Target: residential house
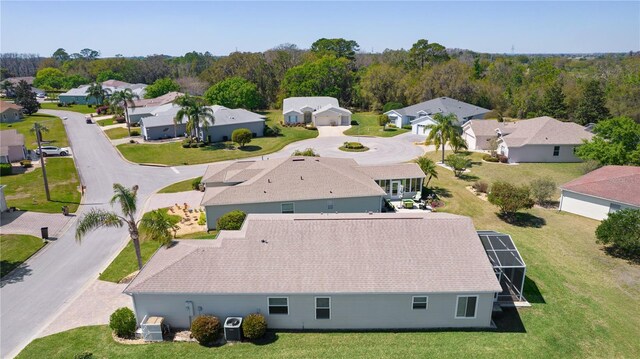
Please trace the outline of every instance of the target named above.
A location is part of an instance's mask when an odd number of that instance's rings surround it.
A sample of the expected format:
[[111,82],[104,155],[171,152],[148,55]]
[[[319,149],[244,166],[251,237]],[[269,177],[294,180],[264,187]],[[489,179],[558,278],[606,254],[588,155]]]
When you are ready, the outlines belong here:
[[496,120],[468,120],[462,127],[463,131],[462,136],[466,142],[469,150],[484,151],[490,150],[490,142],[493,138],[497,141],[499,137],[507,135],[514,131],[517,126],[518,122],[500,122]]
[[[97,99],[93,97],[87,98],[88,90],[91,85],[89,83],[70,90],[59,95],[59,102],[65,104],[72,103],[86,105],[93,105],[97,104]],[[102,83],[102,87],[110,93],[123,90],[128,88],[132,90],[132,92],[142,98],[145,92],[146,84],[132,84],[117,80],[108,80],[103,82]]]
[[[215,105],[209,107],[211,108],[215,119],[213,125],[209,125],[206,130],[202,127],[200,133],[200,138],[209,142],[229,141],[231,138],[233,131],[240,128],[247,128],[253,133],[254,137],[260,137],[264,136],[265,116],[248,111],[244,109],[230,109],[223,106]],[[181,123],[176,124],[174,120],[180,108],[177,104],[168,103],[154,108],[150,111],[151,115],[142,117],[140,121],[142,134],[145,140],[155,140],[183,136],[187,133],[186,128],[187,118],[185,117]]]
[[332,97],[326,97],[319,96],[315,97],[292,97],[284,99],[283,104],[284,124],[307,124],[311,123],[315,126],[325,126],[350,125],[352,112],[347,109],[340,107],[337,99]]
[[582,144],[584,140],[590,140],[594,135],[584,127],[572,122],[562,122],[550,117],[544,116],[520,121],[516,123],[512,131],[498,139],[498,153],[508,157],[510,163],[529,162],[578,162],[582,160],[575,155],[575,148]]
[[16,122],[22,120],[23,111],[22,113],[23,108],[16,104],[5,101],[0,101],[0,122],[7,123]]
[[20,161],[26,159],[28,154],[25,144],[25,138],[23,134],[18,133],[18,131],[14,129],[9,129],[0,131],[0,163],[10,163]]
[[249,214],[240,231],[221,231],[216,240],[182,240],[158,250],[123,292],[131,296],[138,323],[151,316],[160,316],[173,328],[189,328],[194,317],[203,314],[214,314],[223,320],[230,316],[243,316],[256,312],[264,314],[269,328],[295,330],[339,330],[451,328],[490,328],[494,299],[502,290],[492,266],[470,218],[444,213],[421,212],[413,214]]
[[132,124],[138,124],[143,117],[151,116],[155,114],[161,106],[173,103],[178,98],[184,94],[177,92],[171,92],[164,95],[150,99],[134,99],[132,105],[128,109],[128,121]]
[[634,166],[604,166],[561,186],[561,194],[559,210],[564,211],[599,220],[607,219],[609,213],[624,209],[640,209],[640,167]]
[[8,208],[4,191],[4,188],[7,186],[5,185],[0,185],[0,212],[4,212],[8,210]]
[[384,198],[410,198],[420,191],[425,175],[417,164],[412,163],[384,166],[360,166],[352,159],[309,157],[290,157],[288,158],[213,164],[208,167],[202,179],[206,189],[201,205],[205,207],[208,229],[214,229],[218,218],[226,213],[235,210],[241,210],[247,213],[319,213],[328,212],[351,213],[382,212]]
[[434,123],[433,116],[438,113],[446,115],[449,114],[455,114],[460,125],[461,125],[472,119],[482,119],[484,115],[490,111],[490,110],[447,97],[440,97],[399,109],[391,110],[383,113],[388,116],[392,124],[400,128],[404,126],[411,125],[413,134],[428,135],[429,130],[425,127]]

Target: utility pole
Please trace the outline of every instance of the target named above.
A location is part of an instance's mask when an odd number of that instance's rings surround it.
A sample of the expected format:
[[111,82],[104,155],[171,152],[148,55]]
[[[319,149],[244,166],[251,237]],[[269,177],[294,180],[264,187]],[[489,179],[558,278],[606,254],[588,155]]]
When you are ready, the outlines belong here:
[[40,161],[43,175],[43,179],[45,190],[47,201],[50,201],[50,195],[47,176],[46,171],[44,159],[44,154],[42,150],[41,143],[41,128],[40,124],[36,122],[34,125],[34,129],[36,136],[38,146],[39,150]]

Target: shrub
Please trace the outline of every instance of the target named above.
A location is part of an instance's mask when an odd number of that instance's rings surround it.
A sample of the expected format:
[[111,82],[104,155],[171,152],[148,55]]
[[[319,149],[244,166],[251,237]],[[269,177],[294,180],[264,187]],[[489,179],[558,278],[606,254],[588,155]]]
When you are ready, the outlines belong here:
[[596,160],[587,160],[580,165],[581,173],[586,174],[601,167],[601,163]]
[[403,124],[402,129],[411,130],[412,128],[412,126],[410,125],[404,125]]
[[57,107],[63,107],[63,104],[59,102],[57,103]]
[[500,154],[498,154],[497,158],[500,163],[508,163],[508,157],[504,155]]
[[474,190],[480,193],[487,193],[488,189],[489,186],[487,182],[483,181],[475,181],[472,186]]
[[318,155],[313,148],[307,148],[304,150],[295,150],[292,154],[292,156],[302,156],[315,157],[319,157],[319,153]]
[[199,142],[198,145],[199,148],[202,148],[206,146],[207,144],[204,142]]
[[32,164],[31,160],[24,160],[20,161],[20,163],[23,168],[28,168],[32,167]]
[[548,202],[555,192],[557,187],[555,182],[549,178],[539,178],[531,181],[530,186],[533,199],[539,204],[542,205]]
[[482,157],[484,161],[488,162],[492,162],[496,163],[500,161],[499,160],[497,157],[491,156],[490,154],[486,154]]
[[379,126],[383,126],[387,125],[390,121],[390,119],[385,115],[379,115],[377,118],[378,124]]
[[110,320],[109,325],[110,327],[118,337],[124,338],[128,338],[132,337],[135,333],[136,327],[136,319],[134,314],[130,308],[123,307],[118,309],[110,316]]
[[304,127],[308,130],[317,130],[317,127],[313,125],[308,125]]
[[267,323],[265,318],[262,314],[258,313],[254,313],[248,315],[243,318],[242,326],[243,336],[251,340],[259,339],[264,336],[267,329]]
[[240,148],[243,148],[245,144],[250,143],[252,138],[252,133],[249,129],[245,128],[241,128],[234,130],[231,137],[233,142],[235,142],[239,144]]
[[216,225],[218,230],[239,230],[241,227],[246,217],[246,213],[242,211],[238,210],[234,210],[225,214],[218,218]]
[[275,125],[271,127],[265,125],[264,132],[264,136],[269,137],[278,137],[281,133],[281,128]]
[[353,126],[355,126],[359,125],[358,121],[355,120],[351,120],[350,124]]
[[4,176],[5,175],[11,175],[12,173],[12,165],[9,163],[1,163],[0,166],[0,175]]
[[463,155],[457,154],[450,154],[445,158],[445,163],[452,168],[456,177],[460,177],[460,176],[471,164],[471,160]]
[[344,142],[344,147],[348,149],[362,149],[365,147],[359,142]]
[[383,107],[383,112],[387,112],[395,109],[399,109],[405,106],[401,103],[397,102],[387,102]]
[[94,106],[92,104],[88,104],[87,106],[88,108],[92,108]]
[[609,214],[607,219],[603,220],[596,230],[597,243],[606,245],[610,245],[615,249],[619,250],[623,254],[629,256],[635,256],[640,255],[640,210],[636,209],[624,209]]
[[191,336],[197,340],[201,345],[209,346],[214,345],[216,341],[220,338],[222,326],[218,318],[214,316],[210,315],[199,315],[194,318],[191,325]]
[[191,143],[189,140],[185,140],[183,141],[182,142],[182,147],[185,148],[189,148]]
[[131,136],[138,136],[140,135],[140,131],[136,130],[132,130],[131,132]]
[[86,351],[84,351],[80,353],[74,355],[74,359],[92,359],[93,357],[93,356],[92,352]]
[[202,182],[202,176],[201,176],[193,179],[191,183],[192,189],[196,190],[200,190],[201,180]]
[[488,197],[489,202],[499,207],[501,214],[505,216],[507,220],[513,219],[515,213],[519,210],[524,209],[528,209],[533,207],[534,202],[530,197],[530,189],[526,186],[516,186],[507,182],[497,181],[491,187]]
[[190,148],[197,148],[199,146],[198,142],[194,142],[190,143]]
[[397,127],[396,125],[392,123],[388,123],[387,126],[389,128],[396,129]]
[[198,225],[205,225],[206,223],[206,216],[204,212],[201,212],[199,216],[198,222]]

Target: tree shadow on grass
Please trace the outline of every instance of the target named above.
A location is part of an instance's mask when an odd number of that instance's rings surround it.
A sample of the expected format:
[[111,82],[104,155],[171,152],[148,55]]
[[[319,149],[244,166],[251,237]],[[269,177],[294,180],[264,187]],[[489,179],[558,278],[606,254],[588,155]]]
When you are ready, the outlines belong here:
[[631,264],[635,264],[636,265],[640,264],[640,253],[635,253],[627,251],[616,246],[604,246],[604,252],[613,257],[625,260]]
[[0,283],[0,288],[2,288],[6,285],[21,282],[23,281],[25,277],[31,275],[32,270],[30,268],[27,264],[23,264],[23,262],[13,262],[2,260],[0,263],[0,269],[2,276]]
[[525,281],[523,290],[523,294],[525,298],[529,303],[546,304],[546,302],[537,285],[534,281],[527,276],[525,276]]
[[499,218],[507,223],[518,227],[533,228],[541,228],[546,224],[546,220],[543,218],[535,216],[529,213],[518,212],[510,216],[505,215],[500,213],[495,213]]
[[237,148],[237,150],[245,152],[253,152],[261,150],[262,148],[261,146],[253,145],[246,145],[243,147]]
[[462,173],[458,178],[462,180],[467,182],[478,181],[480,178],[477,176],[467,173]]
[[259,339],[250,341],[253,344],[259,346],[268,345],[276,342],[279,338],[278,334],[275,332],[271,331],[267,331],[263,337]]
[[424,188],[423,186],[423,199],[426,199],[428,195],[432,194],[436,196],[436,198],[451,198],[452,196],[451,192],[447,189],[442,187],[436,187]]

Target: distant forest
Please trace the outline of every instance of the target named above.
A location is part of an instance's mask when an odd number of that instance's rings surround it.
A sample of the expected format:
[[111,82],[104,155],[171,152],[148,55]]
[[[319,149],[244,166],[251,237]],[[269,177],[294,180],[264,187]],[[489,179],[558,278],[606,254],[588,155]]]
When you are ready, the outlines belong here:
[[34,86],[50,91],[63,90],[96,81],[116,79],[128,82],[152,84],[158,80],[170,79],[179,86],[181,91],[202,96],[208,89],[231,79],[250,84],[256,93],[257,108],[278,108],[285,97],[326,95],[338,98],[342,105],[359,110],[379,111],[383,109],[409,105],[436,97],[447,96],[494,110],[491,117],[528,118],[543,115],[584,123],[597,122],[601,116],[629,116],[640,123],[640,53],[600,55],[584,57],[529,55],[502,55],[478,53],[466,50],[453,50],[426,40],[419,40],[408,50],[386,50],[381,53],[362,53],[356,41],[341,39],[319,39],[308,49],[299,49],[296,45],[284,44],[264,52],[235,52],[225,56],[214,56],[209,53],[191,52],[179,57],[158,55],[136,58],[121,57],[100,58],[97,50],[86,49],[70,54],[61,48],[49,57],[26,54],[0,54],[0,76],[4,79],[10,77],[35,76]]

